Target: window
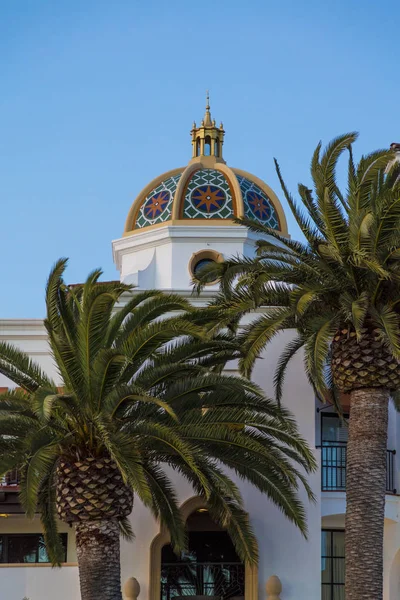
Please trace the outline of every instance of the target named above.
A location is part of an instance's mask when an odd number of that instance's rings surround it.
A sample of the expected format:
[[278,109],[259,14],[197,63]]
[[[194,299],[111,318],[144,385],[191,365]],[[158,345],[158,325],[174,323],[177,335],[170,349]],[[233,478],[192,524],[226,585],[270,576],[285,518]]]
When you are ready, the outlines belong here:
[[215,143],[215,156],[218,157],[219,157],[219,138],[216,138]]
[[196,156],[200,156],[200,139],[199,136],[196,140]]
[[[222,262],[223,258],[221,254],[216,252],[213,250],[200,250],[192,255],[188,265],[190,274],[193,279],[197,280],[202,274],[203,269],[207,266],[217,263]],[[203,282],[207,285],[211,285],[215,284],[219,280],[215,279],[215,274],[209,273],[206,280]]]
[[321,579],[322,585],[321,600],[345,600],[345,590],[344,586],[345,568],[345,534],[343,530],[328,530],[326,529],[321,531]]
[[[0,563],[48,563],[49,561],[44,541],[43,535],[39,534],[5,534],[0,536]],[[63,562],[66,562],[67,554],[67,532],[60,535],[64,550],[64,555]]]
[[346,417],[341,418],[335,413],[322,414],[321,426],[321,430],[322,486],[322,491],[344,491],[346,487],[346,466],[347,450],[348,428],[346,421]]
[[210,156],[211,154],[211,140],[210,136],[206,136],[205,141],[204,148],[204,152],[205,156]]
[[[199,275],[201,275],[203,268],[207,266],[215,263],[215,261],[209,258],[204,258],[197,261],[193,266],[193,275],[195,279],[198,279]],[[210,279],[213,280],[213,277]]]
[[321,437],[322,445],[338,445],[347,443],[348,437],[348,427],[347,423],[348,419],[348,415],[344,415],[342,419],[336,413],[326,413],[321,415],[322,416],[321,429]]

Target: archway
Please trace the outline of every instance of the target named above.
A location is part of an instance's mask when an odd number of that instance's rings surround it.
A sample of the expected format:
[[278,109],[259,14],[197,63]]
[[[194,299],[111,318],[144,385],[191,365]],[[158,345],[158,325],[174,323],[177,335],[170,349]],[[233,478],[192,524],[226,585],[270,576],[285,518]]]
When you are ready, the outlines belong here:
[[[182,516],[188,528],[189,540],[189,552],[186,556],[174,557],[169,546],[170,538],[168,531],[162,528],[160,532],[153,540],[150,551],[150,567],[149,600],[171,600],[185,596],[204,596],[240,600],[256,600],[258,595],[258,568],[247,564],[243,565],[237,555],[227,533],[212,521],[208,515],[206,502],[201,497],[194,497],[184,503],[181,508]],[[214,548],[218,537],[219,548]]]

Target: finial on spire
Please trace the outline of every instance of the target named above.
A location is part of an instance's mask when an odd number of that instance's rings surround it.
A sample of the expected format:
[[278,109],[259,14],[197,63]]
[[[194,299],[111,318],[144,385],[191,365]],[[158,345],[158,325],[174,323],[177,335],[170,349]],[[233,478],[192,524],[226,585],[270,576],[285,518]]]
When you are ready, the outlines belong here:
[[206,94],[206,110],[204,118],[204,124],[207,128],[207,126],[212,126],[212,122],[211,117],[209,99],[209,92],[207,89]]

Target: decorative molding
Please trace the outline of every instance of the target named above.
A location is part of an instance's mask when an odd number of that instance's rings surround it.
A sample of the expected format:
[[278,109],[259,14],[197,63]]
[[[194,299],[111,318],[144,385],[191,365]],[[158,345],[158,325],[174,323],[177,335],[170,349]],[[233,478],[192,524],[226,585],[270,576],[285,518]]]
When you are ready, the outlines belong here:
[[253,244],[260,236],[242,226],[234,224],[229,220],[206,220],[195,219],[189,220],[173,221],[152,227],[147,227],[142,230],[136,230],[137,233],[117,239],[112,242],[113,254],[113,259],[117,269],[121,271],[121,260],[124,255],[132,253],[132,251],[152,248],[170,243],[189,242],[193,244],[209,242],[228,243],[248,243]]
[[140,585],[138,581],[135,577],[130,577],[125,583],[123,588],[124,594],[126,600],[137,600],[141,590]]
[[267,600],[280,600],[280,595],[282,591],[282,585],[280,580],[278,576],[272,574],[269,578],[266,584],[266,588]]
[[[54,569],[51,563],[0,563],[0,569],[7,568],[47,568]],[[66,562],[61,564],[61,568],[66,567],[78,567],[78,562]]]
[[12,333],[16,331],[15,335],[21,335],[21,331],[28,331],[32,335],[39,336],[43,336],[47,337],[47,333],[43,323],[43,319],[0,319],[0,336],[7,336]]

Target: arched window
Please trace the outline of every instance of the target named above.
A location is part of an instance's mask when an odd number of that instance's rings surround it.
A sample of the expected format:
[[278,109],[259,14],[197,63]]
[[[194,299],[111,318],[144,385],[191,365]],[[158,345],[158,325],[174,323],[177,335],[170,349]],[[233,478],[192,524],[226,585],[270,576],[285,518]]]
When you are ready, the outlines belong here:
[[199,136],[196,140],[196,156],[200,156],[200,139]]
[[216,524],[211,518],[207,510],[203,508],[196,511],[189,516],[186,522],[186,526],[188,538],[188,551],[178,556],[174,553],[171,544],[164,545],[161,552],[161,593],[160,600],[187,600],[205,596],[227,600],[235,598],[235,600],[244,599],[245,593],[245,566],[238,556],[228,533]]
[[[160,600],[164,595],[166,577],[168,576],[171,585],[173,573],[165,572],[169,553],[168,546],[170,542],[170,536],[168,530],[162,526],[160,533],[154,538],[150,548],[150,567],[149,592],[148,596],[149,600]],[[187,524],[189,539],[195,528],[194,520],[191,516],[205,515],[209,524],[211,520],[212,528],[210,533],[217,531],[227,533],[215,524],[210,518],[205,501],[200,497],[194,497],[189,499],[182,505],[180,509],[183,520]],[[258,566],[247,563],[244,566],[244,600],[258,600]],[[174,592],[170,594],[170,600],[178,600],[175,596],[184,595],[188,590],[182,590],[182,594],[178,594],[179,589],[175,588]],[[234,593],[230,598],[236,596],[236,600],[243,597],[240,588],[240,593]],[[208,529],[203,520],[202,525],[202,529]],[[187,597],[180,600],[190,600]],[[160,576],[163,568],[163,577]],[[227,589],[229,595],[232,591]],[[233,554],[228,554],[231,558]],[[218,600],[222,600],[219,595]],[[178,561],[177,557],[174,564]],[[188,553],[185,557],[189,557]]]
[[215,156],[218,157],[219,157],[219,138],[216,138],[215,143]]
[[210,136],[206,136],[205,140],[204,151],[204,155],[206,156],[210,156],[211,154],[211,140]]

